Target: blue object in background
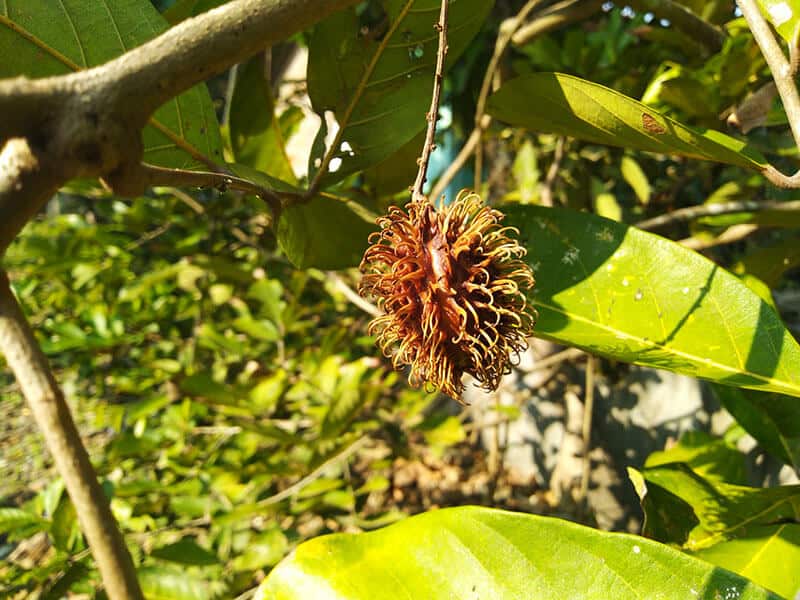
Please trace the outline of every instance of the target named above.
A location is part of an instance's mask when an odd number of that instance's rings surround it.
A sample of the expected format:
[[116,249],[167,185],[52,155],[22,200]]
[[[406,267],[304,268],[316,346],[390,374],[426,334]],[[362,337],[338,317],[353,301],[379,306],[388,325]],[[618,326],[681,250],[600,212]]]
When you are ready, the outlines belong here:
[[[464,144],[464,138],[456,135],[452,128],[452,109],[448,106],[441,106],[440,111],[440,116],[437,126],[437,139],[436,148],[430,158],[427,181],[424,188],[424,193],[429,194],[435,181],[449,166],[455,159]],[[474,177],[474,170],[471,159],[461,168],[445,190],[445,204],[449,204],[463,188],[472,188]],[[439,198],[430,198],[437,203]]]

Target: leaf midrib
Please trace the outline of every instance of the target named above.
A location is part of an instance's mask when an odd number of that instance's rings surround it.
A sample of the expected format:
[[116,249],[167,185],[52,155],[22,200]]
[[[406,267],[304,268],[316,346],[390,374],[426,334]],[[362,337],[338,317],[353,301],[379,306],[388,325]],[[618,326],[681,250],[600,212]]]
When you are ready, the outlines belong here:
[[536,300],[535,304],[539,307],[546,308],[576,321],[584,323],[620,337],[629,339],[648,347],[664,350],[669,354],[689,360],[694,364],[710,366],[735,375],[745,375],[761,381],[766,385],[777,387],[796,397],[800,397],[800,385],[752,372],[746,369],[737,369],[705,357],[700,357],[684,351],[678,350],[668,345],[659,343],[652,340],[637,336],[613,327],[593,321],[582,316],[562,309],[556,306]]

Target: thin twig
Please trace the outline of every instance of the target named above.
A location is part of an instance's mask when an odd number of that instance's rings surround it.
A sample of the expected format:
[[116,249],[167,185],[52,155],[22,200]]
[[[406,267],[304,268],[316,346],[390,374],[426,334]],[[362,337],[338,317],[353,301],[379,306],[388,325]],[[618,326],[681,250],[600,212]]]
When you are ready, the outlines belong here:
[[519,28],[512,38],[512,43],[516,46],[523,46],[536,37],[565,25],[588,17],[601,9],[605,0],[565,0],[545,8],[532,20]]
[[445,59],[447,52],[447,24],[449,0],[441,0],[441,8],[438,22],[435,26],[439,34],[438,46],[433,88],[430,108],[426,116],[427,128],[421,155],[418,161],[419,168],[417,176],[412,188],[412,202],[423,202],[428,201],[422,190],[427,178],[427,172],[430,156],[435,148],[435,135],[438,116]]
[[783,104],[796,145],[800,148],[800,98],[794,79],[791,66],[779,45],[770,27],[764,18],[755,0],[736,0],[760,49],[769,66]]
[[282,491],[257,502],[258,506],[265,506],[275,504],[285,499],[289,498],[319,477],[332,465],[347,459],[364,446],[370,438],[369,435],[365,435],[324,462],[318,467],[302,478]]
[[344,280],[337,272],[329,271],[327,275],[333,282],[338,291],[342,293],[347,300],[366,313],[374,317],[382,315],[382,311],[374,304],[359,296]]
[[545,357],[541,359],[537,359],[531,370],[531,372],[545,369],[563,362],[579,358],[586,354],[584,351],[578,348],[568,348],[557,353]]
[[540,196],[541,205],[546,206],[553,206],[553,190],[557,182],[563,158],[565,153],[564,150],[566,141],[564,136],[559,136],[555,145],[552,163],[548,169]]
[[139,173],[142,182],[146,187],[161,186],[175,186],[209,188],[214,188],[224,192],[231,189],[255,195],[267,202],[276,218],[280,213],[281,208],[287,204],[300,201],[302,198],[301,194],[288,193],[267,188],[247,179],[223,173],[166,168],[142,163]]
[[683,32],[693,40],[700,43],[712,53],[716,53],[720,51],[727,36],[724,30],[701,18],[689,8],[681,3],[670,0],[626,0],[625,3],[635,10],[643,13],[648,12],[659,18],[668,20],[671,26]]
[[586,498],[588,491],[591,468],[590,451],[594,398],[594,379],[596,359],[593,355],[589,354],[587,358],[585,376],[585,387],[584,406],[582,428],[583,452],[583,465],[580,486],[578,492],[578,502],[582,503]]
[[16,378],[41,432],[75,509],[79,523],[94,557],[108,596],[112,600],[144,600],[132,560],[110,509],[109,503],[98,480],[62,392],[55,380],[49,365],[14,295],[6,273],[0,270],[0,348]]
[[531,11],[542,4],[545,0],[529,0],[515,16],[508,19],[501,25],[495,48],[483,80],[477,103],[475,115],[475,126],[468,140],[450,166],[438,180],[431,193],[431,198],[438,198],[475,150],[480,141],[483,133],[491,123],[491,118],[484,113],[487,99],[495,73],[503,54],[508,46],[513,35]]
[[720,203],[688,207],[680,209],[655,217],[638,222],[634,225],[640,229],[650,230],[677,223],[689,221],[704,217],[730,214],[771,211],[786,212],[800,212],[800,201],[778,202],[739,201],[735,202]]
[[694,237],[690,237],[677,242],[686,248],[699,251],[722,245],[736,242],[745,238],[759,230],[759,226],[751,224],[741,224],[730,227],[718,236],[711,240],[705,240]]

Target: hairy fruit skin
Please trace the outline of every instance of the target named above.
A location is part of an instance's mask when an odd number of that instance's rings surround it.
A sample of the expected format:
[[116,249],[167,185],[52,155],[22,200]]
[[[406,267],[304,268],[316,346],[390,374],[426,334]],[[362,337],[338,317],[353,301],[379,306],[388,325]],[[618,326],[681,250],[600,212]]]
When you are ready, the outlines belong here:
[[527,346],[526,339],[533,331],[536,313],[526,300],[525,292],[534,286],[532,270],[522,259],[527,252],[511,235],[516,229],[500,226],[503,214],[484,205],[479,196],[462,191],[452,204],[435,209],[429,202],[410,202],[405,210],[394,206],[378,222],[381,229],[372,235],[360,266],[364,274],[359,290],[362,295],[374,298],[384,314],[370,322],[369,333],[374,333],[384,354],[391,358],[395,367],[410,365],[409,381],[413,385],[439,389],[459,401],[465,386],[461,382],[463,373],[469,373],[488,390],[496,390],[503,375],[509,372],[515,355]]

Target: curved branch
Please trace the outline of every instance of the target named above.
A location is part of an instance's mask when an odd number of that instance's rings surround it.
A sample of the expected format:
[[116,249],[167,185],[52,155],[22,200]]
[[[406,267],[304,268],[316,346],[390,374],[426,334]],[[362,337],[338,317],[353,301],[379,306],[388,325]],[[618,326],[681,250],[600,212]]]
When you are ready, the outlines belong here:
[[130,176],[138,171],[143,151],[141,131],[154,111],[162,104],[196,84],[324,18],[338,9],[354,4],[358,0],[233,0],[220,7],[183,22],[150,41],[101,66],[67,75],[32,80],[22,77],[0,81],[0,145],[14,138],[25,138],[27,150],[19,144],[5,143],[3,150],[0,177],[0,257],[17,233],[59,187],[74,177],[106,177],[110,183],[119,182],[123,195]]
[[20,138],[13,138],[7,141],[0,152],[0,258],[4,255],[6,249],[29,220],[33,218],[60,186],[60,182],[53,176],[57,171],[57,165],[44,162],[43,158],[31,147],[27,140]]
[[63,395],[12,291],[6,273],[0,270],[0,348],[13,372],[28,403],[74,506],[79,523],[93,554],[108,596],[113,600],[144,600],[130,555],[110,509],[109,503],[99,483]]
[[[794,74],[791,64],[787,59],[757,5],[754,0],[737,0],[738,5],[770,69],[784,107],[796,145],[800,148],[800,96],[794,80]],[[794,183],[788,184],[784,181],[783,185],[790,187],[798,187]],[[770,174],[765,173],[768,178]]]
[[512,43],[516,46],[522,46],[541,34],[557,29],[567,24],[587,18],[601,10],[604,0],[565,0],[542,10],[533,20],[518,29],[512,38]]
[[686,6],[672,0],[626,0],[625,4],[640,12],[649,12],[660,18],[666,19],[674,26],[704,46],[713,53],[719,52],[722,48],[727,35],[722,29],[701,18]]
[[335,11],[356,3],[357,0],[234,0],[219,7],[184,21],[150,41],[102,65],[83,71],[66,75],[34,80],[23,78],[0,81],[0,116],[0,139],[13,135],[28,134],[54,116],[43,114],[42,104],[53,110],[58,105],[58,96],[81,96],[83,105],[95,105],[118,118],[128,119],[140,130],[154,111],[168,100],[281,40],[312,25]]

